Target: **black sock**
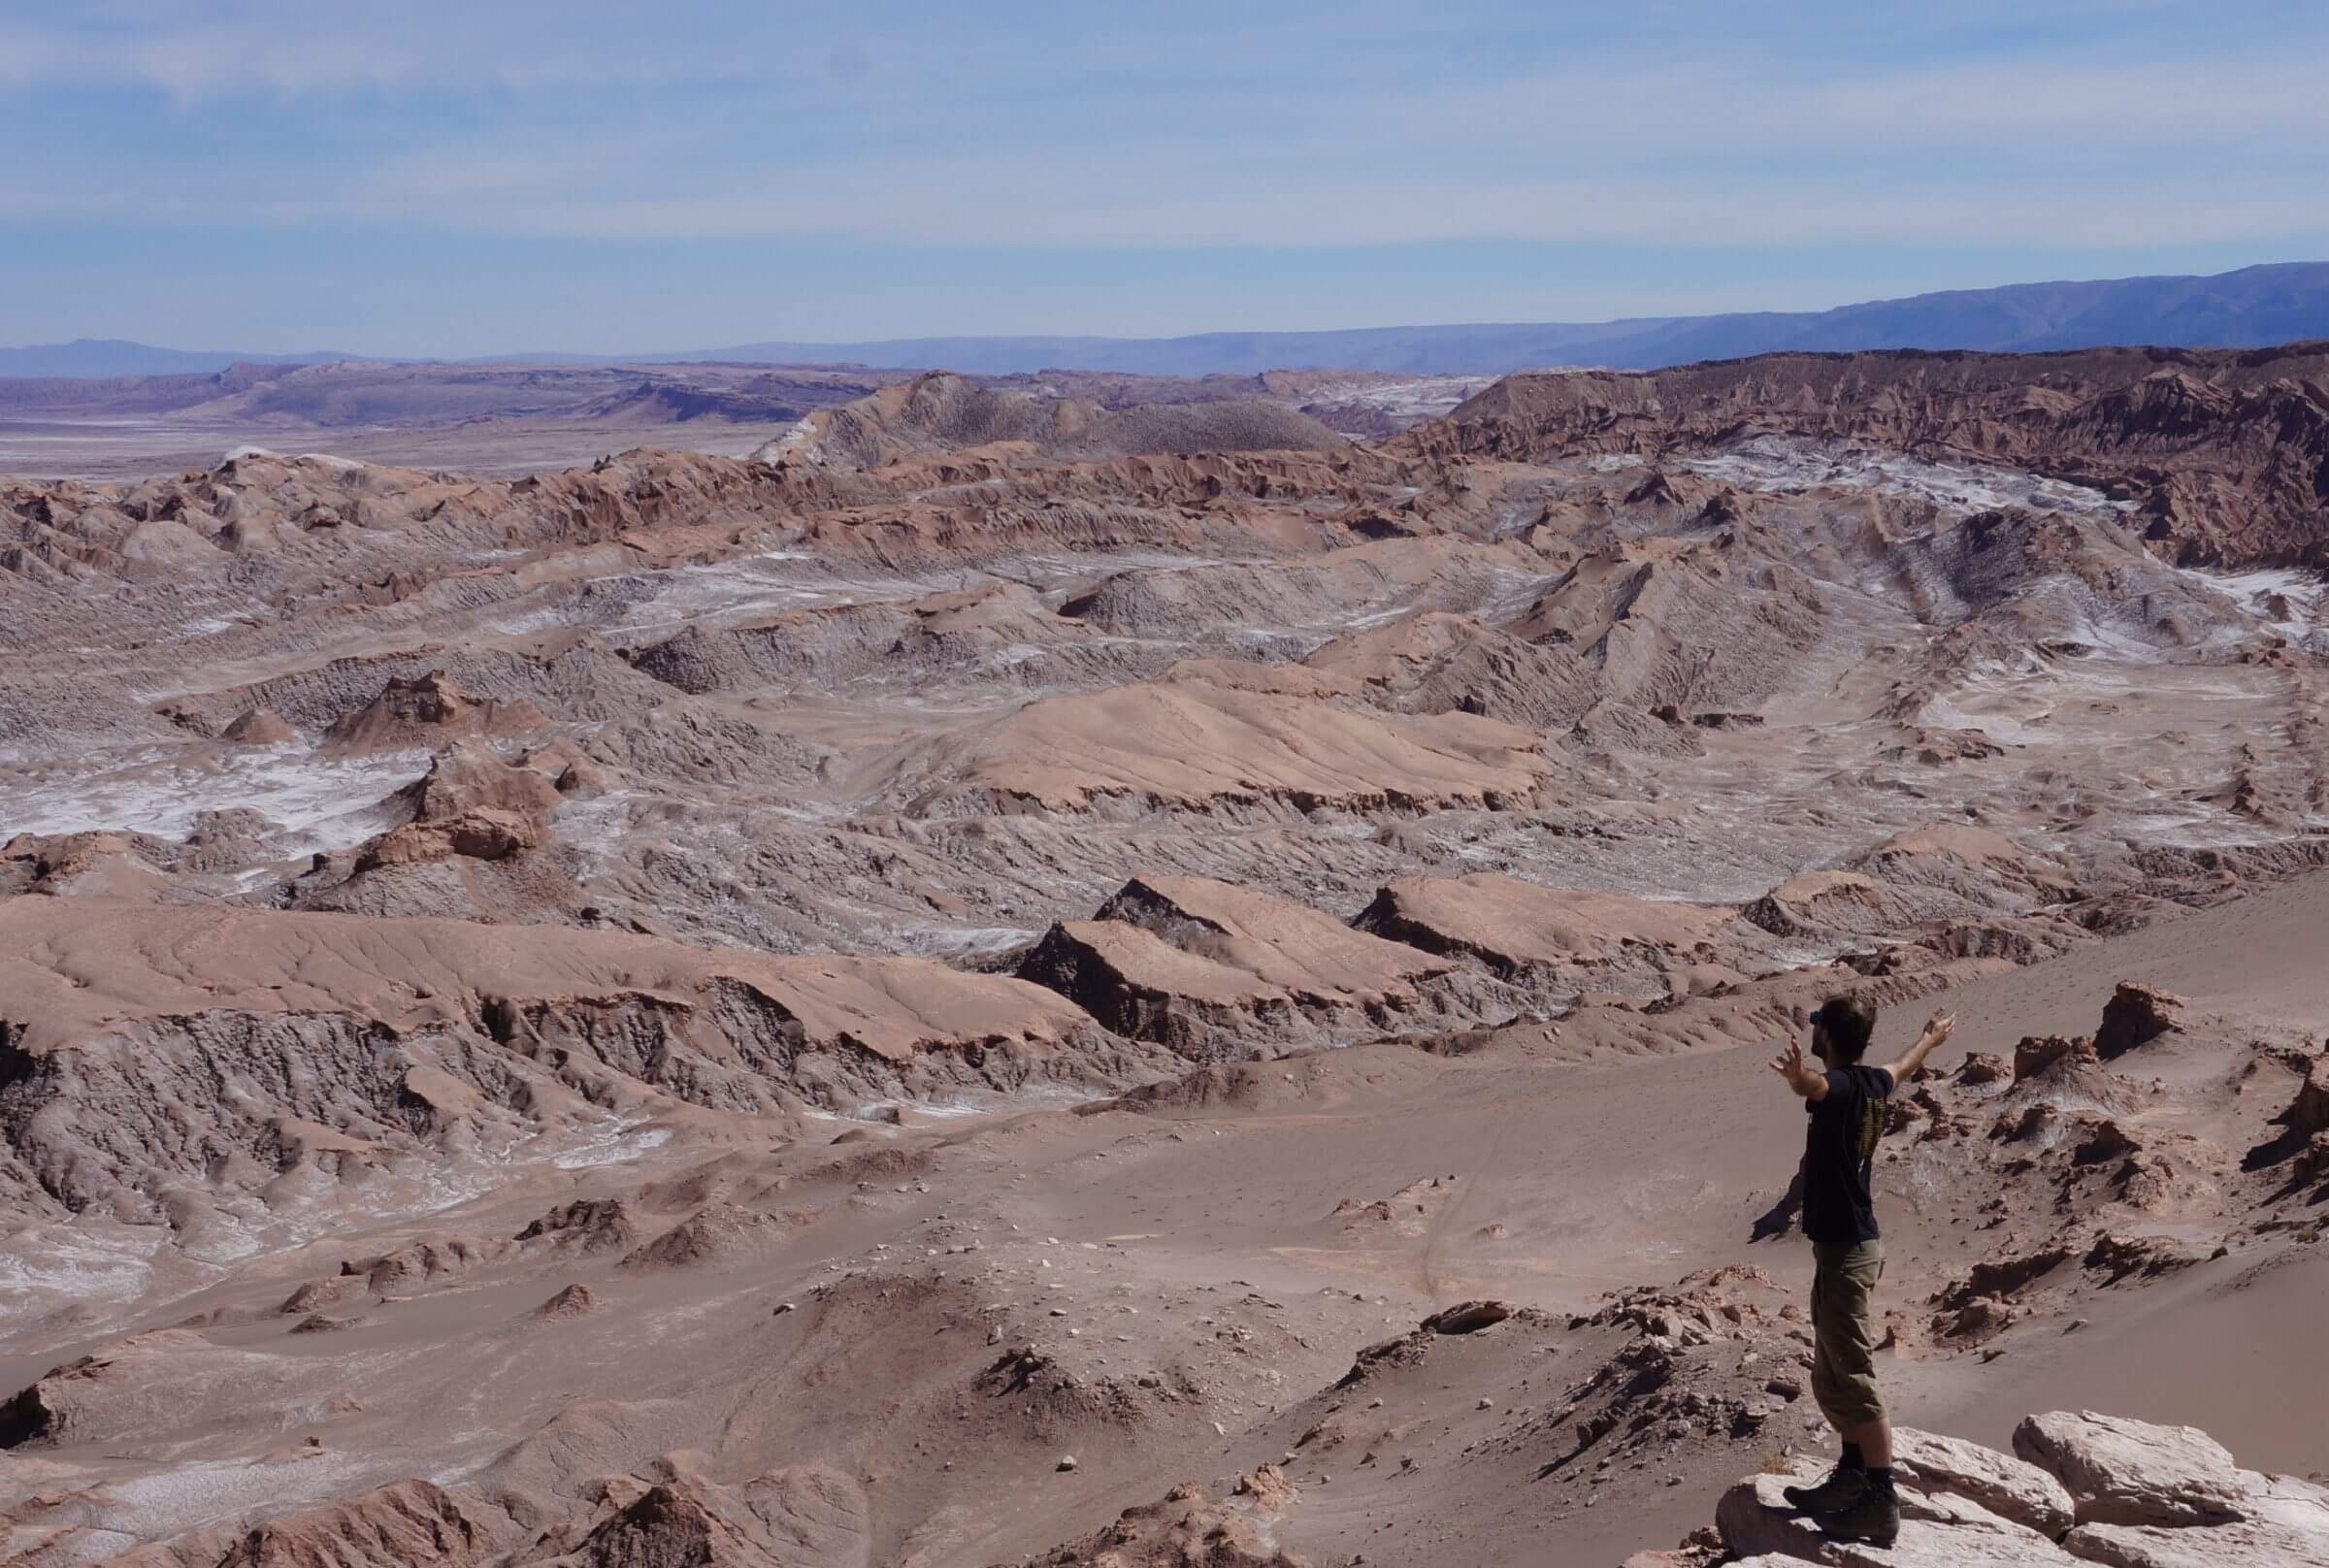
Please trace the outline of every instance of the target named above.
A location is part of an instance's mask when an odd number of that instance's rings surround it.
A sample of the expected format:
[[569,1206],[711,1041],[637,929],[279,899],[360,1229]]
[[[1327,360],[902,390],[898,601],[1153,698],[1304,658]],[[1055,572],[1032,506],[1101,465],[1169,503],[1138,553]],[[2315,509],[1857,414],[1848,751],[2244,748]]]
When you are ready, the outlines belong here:
[[1859,1446],[1847,1441],[1842,1448],[1841,1468],[1851,1471],[1862,1471],[1866,1469],[1863,1453]]
[[1892,1489],[1894,1485],[1894,1472],[1892,1466],[1869,1467],[1866,1473],[1870,1484],[1880,1491],[1887,1491]]

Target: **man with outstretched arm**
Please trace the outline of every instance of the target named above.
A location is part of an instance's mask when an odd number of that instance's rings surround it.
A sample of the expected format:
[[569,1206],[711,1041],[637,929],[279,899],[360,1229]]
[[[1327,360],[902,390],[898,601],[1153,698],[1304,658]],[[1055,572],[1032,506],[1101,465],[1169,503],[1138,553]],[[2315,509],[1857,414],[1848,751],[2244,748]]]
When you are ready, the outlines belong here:
[[1811,1384],[1817,1403],[1842,1440],[1842,1458],[1830,1476],[1815,1487],[1786,1487],[1788,1502],[1813,1515],[1822,1533],[1840,1539],[1889,1547],[1899,1534],[1900,1509],[1892,1476],[1892,1429],[1874,1374],[1873,1290],[1884,1271],[1884,1253],[1872,1202],[1873,1155],[1886,1123],[1886,1098],[1915,1072],[1953,1029],[1953,1015],[1936,1012],[1908,1052],[1881,1067],[1862,1063],[1877,1022],[1875,1004],[1859,996],[1839,996],[1828,998],[1812,1017],[1811,1058],[1797,1040],[1768,1063],[1807,1104],[1808,1127],[1802,1173],[1802,1227],[1814,1246],[1816,1268],[1812,1296],[1815,1355]]

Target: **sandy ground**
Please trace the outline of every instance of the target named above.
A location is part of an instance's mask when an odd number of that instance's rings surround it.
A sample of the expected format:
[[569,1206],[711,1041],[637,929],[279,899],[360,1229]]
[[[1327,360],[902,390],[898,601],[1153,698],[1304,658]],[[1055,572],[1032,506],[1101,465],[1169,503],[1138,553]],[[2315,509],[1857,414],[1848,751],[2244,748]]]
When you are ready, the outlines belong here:
[[[275,1307],[297,1283],[404,1239],[511,1235],[556,1196],[546,1170],[371,1234],[340,1221],[308,1248],[227,1264],[216,1284],[147,1305],[121,1330],[196,1323],[131,1423],[42,1454],[75,1472],[123,1475],[264,1449],[313,1429],[333,1459],[294,1463],[285,1482],[341,1488],[416,1469],[449,1480],[476,1475],[517,1431],[599,1400],[626,1448],[714,1445],[729,1469],[802,1449],[878,1478],[877,1558],[945,1523],[937,1561],[991,1561],[1096,1527],[1152,1480],[1230,1478],[1292,1449],[1355,1354],[1439,1307],[1485,1296],[1566,1317],[1594,1310],[1604,1291],[1726,1264],[1756,1264],[1798,1300],[1809,1260],[1798,1238],[1751,1239],[1787,1182],[1802,1113],[1763,1067],[1761,1046],[1585,1064],[1539,1060],[1516,1037],[1458,1060],[1384,1045],[1258,1065],[1238,1100],[1147,1116],[1061,1110],[926,1122],[878,1134],[902,1181],[791,1180],[782,1202],[813,1216],[800,1237],[685,1269],[617,1268],[612,1259],[512,1255],[322,1311],[357,1320],[336,1333],[287,1337]],[[1741,1441],[1677,1443],[1653,1466],[1595,1475],[1590,1508],[1569,1477],[1537,1478],[1566,1439],[1492,1440],[1593,1364],[1586,1337],[1514,1323],[1375,1386],[1397,1435],[1371,1465],[1353,1442],[1288,1466],[1306,1498],[1283,1525],[1296,1549],[1388,1563],[1607,1560],[1681,1535],[1705,1518],[1710,1493],[1775,1442],[1820,1446],[1800,1421]],[[1937,1345],[1883,1360],[1902,1420],[1997,1445],[2028,1409],[2084,1405],[2206,1425],[2252,1465],[2303,1473],[2329,1468],[2320,1425],[2275,1390],[2317,1382],[2319,1258],[2273,1238],[2234,1236],[2231,1254],[2166,1280],[2033,1315],[1981,1356]],[[1969,1051],[2010,1054],[2021,1035],[2088,1025],[2120,979],[2171,986],[2213,1020],[2182,1070],[2236,1053],[2242,1035],[2318,1016],[2325,985],[2312,949],[2329,885],[2317,875],[1931,998],[1961,1018],[1939,1072]],[[1885,1304],[1906,1307],[1998,1243],[1968,1225],[1993,1192],[1984,1167],[1934,1189],[1888,1162],[1880,1187],[1893,1258]],[[720,1155],[687,1134],[577,1171],[574,1189],[632,1201],[690,1170],[688,1201],[814,1161],[817,1139]],[[976,1370],[1023,1337],[1091,1386],[1135,1389],[1153,1368],[1200,1390],[1157,1410],[1056,1396],[1004,1419]],[[82,1352],[137,1341],[20,1323],[0,1371],[17,1385]],[[236,1501],[218,1483],[181,1479],[147,1519],[184,1527]],[[597,1292],[597,1310],[569,1323],[520,1328],[533,1305],[575,1280]],[[1414,1221],[1338,1221],[1337,1209],[1404,1192],[1420,1199]],[[1887,1013],[1879,1052],[1905,1043],[1922,1004]],[[948,1283],[933,1354],[914,1351],[916,1323]],[[2247,1114],[2228,1103],[2185,1107],[2221,1135]],[[1059,1451],[1080,1457],[1072,1478],[1052,1474]]]

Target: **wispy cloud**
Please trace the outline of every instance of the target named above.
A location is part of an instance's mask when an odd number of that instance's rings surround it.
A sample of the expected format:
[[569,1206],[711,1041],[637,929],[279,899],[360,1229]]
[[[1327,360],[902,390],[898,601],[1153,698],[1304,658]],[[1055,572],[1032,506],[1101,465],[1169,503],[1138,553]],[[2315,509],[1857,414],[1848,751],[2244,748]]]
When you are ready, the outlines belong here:
[[[878,286],[905,288],[913,255],[968,245],[1109,258],[1230,248],[1321,257],[1353,248],[1481,242],[1708,255],[1769,249],[1897,256],[1919,248],[2118,256],[2205,243],[2273,246],[2329,235],[2329,13],[2288,0],[2231,0],[2211,10],[2151,0],[1964,0],[1921,11],[1835,0],[1746,11],[1654,0],[1629,6],[1358,0],[1329,8],[1202,0],[1151,9],[1030,0],[1006,9],[885,0],[809,10],[738,0],[675,0],[655,9],[608,0],[421,0],[374,9],[270,0],[83,0],[0,25],[0,225],[33,237],[76,225],[112,229],[127,254],[164,229],[259,247],[267,236],[349,234],[372,245],[545,241],[848,247],[897,258]],[[1605,279],[1600,298],[1642,294],[1635,266]],[[1406,318],[1433,318],[1419,273]],[[1710,276],[1698,298],[1734,289]]]
[[[2234,37],[2173,58],[2032,49],[1821,58],[1757,32],[1603,36],[1493,50],[1411,49],[1402,71],[1363,14],[1346,31],[1198,16],[1167,62],[1105,28],[980,27],[931,11],[917,26],[769,26],[750,10],[713,7],[693,29],[647,26],[632,8],[436,7],[375,13],[255,4],[200,26],[175,23],[171,8],[117,7],[82,25],[0,34],[0,79],[37,93],[87,82],[160,95],[167,134],[75,137],[1,199],[16,216],[90,209],[93,188],[123,213],[200,207],[221,221],[411,224],[455,231],[575,236],[843,236],[908,243],[1336,245],[1465,237],[1567,240],[2064,238],[2135,245],[2195,229],[2226,237],[2306,233],[2329,223],[2329,105],[2318,53]],[[257,97],[283,135],[202,157]]]

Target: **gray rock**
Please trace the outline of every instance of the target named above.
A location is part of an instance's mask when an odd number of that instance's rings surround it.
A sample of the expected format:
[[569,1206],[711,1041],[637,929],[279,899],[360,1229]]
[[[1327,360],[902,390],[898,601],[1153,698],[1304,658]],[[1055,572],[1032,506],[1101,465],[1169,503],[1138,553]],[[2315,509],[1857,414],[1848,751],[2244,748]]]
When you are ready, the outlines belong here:
[[2056,1412],[2025,1418],[2014,1434],[2015,1454],[2057,1478],[2072,1495],[2078,1523],[2176,1526],[2228,1522],[2247,1518],[2252,1487],[2228,1452],[2196,1427],[2159,1425],[2088,1412]]
[[[1795,1475],[1757,1475],[1736,1484],[1718,1505],[1717,1523],[1734,1568],[1776,1568],[1812,1561],[1832,1568],[2065,1568],[2082,1562],[2115,1568],[2329,1568],[2329,1486],[2238,1469],[2227,1453],[2202,1432],[2083,1413],[2054,1413],[2026,1420],[2015,1438],[2020,1460],[1962,1440],[1907,1428],[1894,1432],[1904,1526],[1896,1545],[1885,1550],[1824,1540],[1812,1520],[1786,1506],[1783,1487],[1820,1479],[1809,1459]],[[2095,1510],[2156,1516],[2142,1523],[2089,1518]]]
[[2001,1517],[2050,1538],[2058,1538],[2074,1524],[2074,1501],[2060,1481],[2038,1466],[1968,1441],[1905,1427],[1895,1428],[1895,1463],[1901,1485],[1922,1493],[1948,1493],[1966,1498]]
[[2270,1522],[2245,1521],[2209,1526],[2167,1527],[2092,1524],[2079,1526],[2063,1541],[2064,1548],[2075,1559],[2118,1568],[2329,1568],[2329,1534]]

